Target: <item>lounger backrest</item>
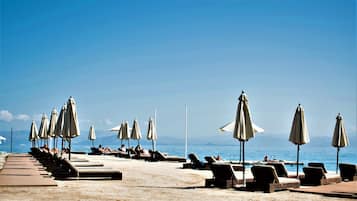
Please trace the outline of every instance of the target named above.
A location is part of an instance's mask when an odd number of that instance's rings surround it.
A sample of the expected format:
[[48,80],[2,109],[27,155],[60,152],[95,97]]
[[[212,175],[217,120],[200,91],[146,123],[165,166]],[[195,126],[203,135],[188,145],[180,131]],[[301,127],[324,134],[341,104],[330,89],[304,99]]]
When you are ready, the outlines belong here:
[[192,153],[191,152],[188,156],[191,161],[195,164],[199,164],[200,162],[200,160],[198,158],[196,154]]
[[269,165],[274,166],[275,169],[278,176],[279,177],[288,177],[288,172],[284,164],[285,163],[275,162],[270,162],[266,164]]
[[314,180],[319,180],[323,178],[326,178],[325,172],[324,172],[323,168],[319,167],[315,167],[307,166],[309,167],[305,167],[304,166],[303,171],[305,175],[305,178],[311,180],[311,179]]
[[229,180],[236,179],[235,174],[234,176],[234,171],[231,165],[229,164],[221,164],[213,163],[211,167],[212,173],[213,173],[213,177],[216,178],[223,180]]
[[309,164],[308,162],[308,166],[313,167],[321,167],[323,169],[324,173],[327,173],[327,171],[323,163],[314,162],[310,162]]
[[205,156],[205,160],[210,164],[215,163],[213,162],[217,162],[217,160],[212,156]]
[[340,163],[339,165],[341,177],[344,179],[354,180],[352,179],[354,178],[352,177],[357,176],[357,165],[353,164]]
[[257,184],[264,184],[275,183],[279,183],[279,181],[278,176],[274,167],[269,165],[256,165],[251,168],[251,169],[254,179]]

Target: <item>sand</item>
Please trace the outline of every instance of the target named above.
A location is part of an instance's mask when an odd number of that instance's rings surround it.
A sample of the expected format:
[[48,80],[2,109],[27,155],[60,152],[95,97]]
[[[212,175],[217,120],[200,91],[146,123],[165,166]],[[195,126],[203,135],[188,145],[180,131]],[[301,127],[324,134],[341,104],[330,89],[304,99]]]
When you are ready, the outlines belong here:
[[233,200],[266,200],[270,201],[279,200],[310,200],[314,201],[321,200],[343,200],[343,199],[303,193],[298,193],[287,191],[283,191],[271,193],[255,192],[247,192],[231,189],[205,188],[204,185],[205,178],[212,178],[211,171],[200,170],[182,169],[182,163],[170,162],[147,162],[139,160],[134,160],[118,158],[111,156],[98,156],[76,155],[76,157],[87,158],[91,161],[96,162],[101,162],[105,165],[122,171],[123,175],[123,180],[101,180],[97,181],[85,180],[77,180],[65,181],[57,180],[58,187],[4,187],[0,188],[0,200],[67,200],[146,200],[161,200],[165,201],[170,200],[202,200],[206,201],[215,200],[222,200],[226,201]]

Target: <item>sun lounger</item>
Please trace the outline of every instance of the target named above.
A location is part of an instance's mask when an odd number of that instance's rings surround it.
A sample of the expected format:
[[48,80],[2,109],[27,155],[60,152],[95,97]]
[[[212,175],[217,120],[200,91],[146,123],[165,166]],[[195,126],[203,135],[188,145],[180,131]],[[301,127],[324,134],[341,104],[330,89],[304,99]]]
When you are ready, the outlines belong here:
[[122,174],[120,171],[111,169],[101,168],[94,168],[96,167],[88,168],[82,168],[74,166],[69,160],[65,159],[64,158],[61,162],[60,166],[53,174],[56,178],[61,179],[104,179],[121,180],[122,178]]
[[191,152],[188,156],[188,157],[190,160],[192,165],[191,168],[205,170],[209,170],[210,168],[210,164],[208,163],[206,163],[200,160],[196,154],[192,153]]
[[154,158],[161,161],[166,161],[181,162],[186,162],[186,158],[177,156],[171,156],[164,154],[163,153],[159,151],[155,151],[154,154]]
[[300,186],[300,182],[298,179],[282,177],[278,177],[278,175],[274,167],[275,166],[265,165],[256,165],[251,168],[252,173],[255,179],[251,182],[248,181],[246,186],[248,190],[254,190],[252,191],[261,190],[270,193],[275,191],[278,190],[284,190],[290,188],[297,188]]
[[341,163],[339,164],[340,174],[343,181],[357,181],[357,165],[353,164]]
[[304,176],[301,180],[302,181],[302,185],[324,185],[332,183],[336,183],[341,182],[341,178],[339,175],[335,174],[327,174],[322,167],[309,167],[309,166],[303,168]]
[[[206,179],[205,182],[205,186],[207,187],[211,187],[230,188],[243,183],[243,181],[238,179],[235,174],[234,166],[232,164],[226,163],[222,163],[218,162],[216,163],[212,163],[210,167],[213,174],[213,178]],[[252,180],[250,179],[246,179],[250,181]]]
[[211,187],[213,186],[223,188],[229,188],[233,187],[238,184],[238,180],[235,175],[234,172],[234,170],[230,164],[218,164],[214,163],[211,165],[211,169],[213,174],[213,178],[211,179],[206,179],[205,182],[205,186],[207,187]]
[[281,162],[268,162],[264,165],[270,165],[274,167],[277,173],[278,177],[285,177],[292,178],[296,178],[296,173],[289,173],[285,166],[285,163]]

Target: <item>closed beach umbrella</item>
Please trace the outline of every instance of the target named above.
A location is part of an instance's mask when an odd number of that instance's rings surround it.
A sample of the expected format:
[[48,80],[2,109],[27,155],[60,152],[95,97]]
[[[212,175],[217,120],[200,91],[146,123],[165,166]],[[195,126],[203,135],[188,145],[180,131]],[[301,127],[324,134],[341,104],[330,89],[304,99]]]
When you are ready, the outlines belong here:
[[245,185],[245,159],[244,146],[245,142],[254,137],[254,131],[249,108],[247,95],[246,95],[243,90],[239,98],[239,102],[238,104],[236,116],[235,125],[233,132],[233,137],[239,140],[242,144],[243,165],[243,185]]
[[39,137],[38,136],[38,132],[37,127],[35,121],[32,121],[31,127],[29,135],[29,141],[33,142],[32,143],[32,147],[35,147],[36,145],[36,141],[37,141]]
[[55,128],[57,121],[57,116],[58,114],[56,109],[54,108],[51,113],[49,127],[48,132],[48,136],[53,138],[53,148],[55,148],[55,140],[56,136],[55,132]]
[[123,143],[123,132],[124,122],[122,122],[118,127],[118,131],[117,138],[121,140],[121,144],[120,145],[124,144]]
[[140,144],[140,140],[142,137],[140,128],[137,120],[134,120],[132,129],[130,138],[138,141],[138,145]]
[[39,136],[42,140],[46,140],[46,144],[45,142],[46,145],[48,141],[48,120],[46,114],[43,114],[41,121],[40,127],[39,130]]
[[150,118],[149,121],[147,135],[147,139],[152,141],[152,148],[154,152],[155,150],[155,143],[157,139],[157,135],[156,126],[152,118]]
[[92,126],[94,125],[90,126],[88,139],[91,141],[92,141],[92,147],[94,147],[94,141],[96,138],[95,129],[94,131],[94,126]]
[[336,118],[336,122],[333,135],[332,142],[332,146],[337,148],[336,168],[336,173],[338,172],[339,156],[339,152],[341,147],[345,147],[349,145],[349,141],[348,138],[344,125],[342,116],[339,113]]
[[128,140],[128,148],[130,148],[130,138],[129,133],[130,135],[128,121],[125,121],[122,128],[122,139],[127,140]]
[[66,114],[64,120],[64,131],[63,138],[68,139],[69,145],[69,161],[71,157],[71,139],[76,137],[80,135],[80,132],[78,120],[78,116],[76,107],[76,103],[73,97],[70,97],[67,102],[67,110],[65,114]]
[[299,104],[296,110],[292,124],[289,140],[290,141],[296,145],[297,145],[297,176],[298,178],[299,162],[299,156],[300,146],[309,142],[309,135],[306,122],[304,115],[304,111],[303,107]]
[[54,133],[55,133],[56,145],[55,144],[56,149],[57,147],[58,138],[61,137],[62,139],[62,150],[63,148],[63,131],[64,133],[63,128],[64,121],[66,109],[66,104],[62,106],[60,113],[57,120]]
[[[231,121],[233,122],[228,123],[218,129],[222,132],[233,132],[235,127],[235,121]],[[264,132],[264,129],[258,126],[253,123],[252,122],[253,128],[254,133],[259,133]],[[241,145],[242,143],[240,142],[240,156],[239,161],[241,161],[242,149],[241,150],[242,146]]]

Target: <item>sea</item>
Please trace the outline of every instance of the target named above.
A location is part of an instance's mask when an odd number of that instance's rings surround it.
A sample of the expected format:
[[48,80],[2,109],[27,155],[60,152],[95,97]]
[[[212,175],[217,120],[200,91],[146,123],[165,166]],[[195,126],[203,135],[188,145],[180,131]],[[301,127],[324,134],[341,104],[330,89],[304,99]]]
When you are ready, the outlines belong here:
[[[206,136],[189,136],[187,142],[187,153],[185,140],[183,137],[169,136],[159,136],[156,145],[156,150],[178,156],[187,157],[185,154],[194,153],[203,161],[205,156],[220,156],[223,160],[238,161],[242,159],[240,153],[240,143],[230,135],[213,134]],[[246,161],[256,161],[263,160],[264,156],[268,156],[269,159],[292,161],[296,161],[297,155],[297,146],[288,141],[288,134],[265,134],[259,134],[245,143],[244,155]],[[302,167],[309,162],[323,162],[328,171],[336,171],[336,165],[337,149],[331,146],[331,136],[320,136],[310,137],[310,143],[300,146],[299,159],[305,164],[298,167],[302,172]],[[2,130],[1,135],[7,139],[0,144],[0,152],[27,153],[32,145],[28,140],[28,131],[14,131],[11,138],[11,132]],[[97,131],[97,139],[93,142],[94,146],[110,147],[112,149],[117,149],[122,143],[128,146],[136,146],[139,142],[145,149],[152,149],[152,142],[145,139],[138,140],[122,141],[117,139],[115,134],[108,131]],[[350,145],[339,150],[339,163],[352,163],[357,164],[357,134],[355,133],[349,136]],[[87,135],[82,134],[78,137],[72,139],[72,151],[90,152],[90,148],[93,143],[87,139]],[[296,171],[296,165],[286,165],[288,171]],[[49,142],[50,148],[54,145],[51,139]],[[61,147],[61,138],[59,138],[58,147]],[[40,144],[45,142],[39,142]]]

